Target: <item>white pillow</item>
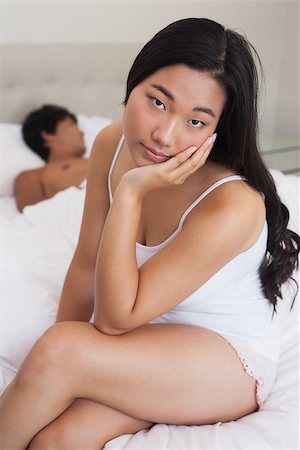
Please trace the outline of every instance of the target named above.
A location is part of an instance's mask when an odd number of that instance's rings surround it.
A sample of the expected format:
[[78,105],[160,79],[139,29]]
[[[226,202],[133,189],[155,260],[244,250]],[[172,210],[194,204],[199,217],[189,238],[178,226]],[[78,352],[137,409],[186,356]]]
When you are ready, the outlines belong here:
[[9,124],[1,123],[0,128],[0,196],[13,196],[13,191],[14,181],[17,175],[24,170],[34,169],[44,165],[44,161],[27,146],[23,140],[21,130],[21,124]]
[[[13,196],[14,180],[20,172],[41,167],[45,164],[44,160],[31,150],[25,143],[22,137],[21,124],[16,124],[0,123],[0,197]],[[84,157],[88,158],[90,153],[93,142],[98,132],[112,122],[110,119],[99,116],[90,117],[80,114],[77,117],[79,126],[85,134],[83,135],[87,150]]]

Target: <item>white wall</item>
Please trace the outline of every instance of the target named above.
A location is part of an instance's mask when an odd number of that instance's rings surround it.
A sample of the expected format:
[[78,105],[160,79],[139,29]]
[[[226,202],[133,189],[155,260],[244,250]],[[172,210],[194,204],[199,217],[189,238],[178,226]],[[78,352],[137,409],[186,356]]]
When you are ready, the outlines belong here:
[[265,72],[266,92],[262,99],[262,123],[265,130],[295,135],[299,132],[299,0],[233,1],[226,0],[220,1],[174,1],[170,0],[134,1],[121,0],[100,1],[75,1],[69,0],[61,1],[51,0],[29,1],[25,0],[19,1],[1,0],[0,43],[48,43],[123,42],[145,42],[159,29],[174,20],[186,17],[207,17],[219,21],[225,25],[244,32],[257,49],[261,57]]

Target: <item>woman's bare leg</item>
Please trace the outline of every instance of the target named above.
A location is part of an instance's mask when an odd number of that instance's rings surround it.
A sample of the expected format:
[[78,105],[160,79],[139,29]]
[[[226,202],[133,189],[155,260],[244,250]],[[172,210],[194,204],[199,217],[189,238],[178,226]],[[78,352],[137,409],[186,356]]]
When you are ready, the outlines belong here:
[[149,422],[141,421],[128,416],[107,406],[91,401],[83,399],[77,399],[73,403],[65,412],[35,436],[30,445],[28,450],[98,450],[102,449],[107,442],[123,434],[132,434],[144,429],[149,429],[153,424]]
[[143,421],[179,424],[205,424],[234,420],[256,410],[255,380],[246,374],[236,353],[222,337],[212,332],[200,328],[182,325],[145,325],[121,336],[108,336],[101,333],[90,324],[77,322],[60,323],[49,329],[37,343],[26,359],[14,381],[1,399],[1,414],[0,418],[3,428],[3,440],[5,450],[23,450],[37,433],[54,420],[68,408],[76,398],[84,398],[101,403]]

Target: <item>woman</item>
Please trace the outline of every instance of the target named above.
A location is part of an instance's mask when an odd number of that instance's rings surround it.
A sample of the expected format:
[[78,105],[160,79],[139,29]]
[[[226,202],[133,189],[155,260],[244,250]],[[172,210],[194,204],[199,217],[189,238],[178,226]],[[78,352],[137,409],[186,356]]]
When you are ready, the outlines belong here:
[[[98,449],[115,436],[148,428],[158,422],[173,424],[206,424],[235,420],[256,410],[263,404],[274,383],[278,358],[278,336],[272,320],[282,284],[288,280],[297,264],[300,237],[287,229],[288,211],[278,197],[272,178],[263,164],[256,144],[257,124],[257,75],[250,44],[240,35],[208,19],[185,19],[171,24],[160,32],[140,51],[129,73],[123,121],[107,128],[97,136],[89,163],[87,194],[80,238],[64,284],[57,321],[40,339],[29,354],[15,379],[3,395],[1,409],[4,448],[23,449]],[[93,323],[87,323],[94,311]]]

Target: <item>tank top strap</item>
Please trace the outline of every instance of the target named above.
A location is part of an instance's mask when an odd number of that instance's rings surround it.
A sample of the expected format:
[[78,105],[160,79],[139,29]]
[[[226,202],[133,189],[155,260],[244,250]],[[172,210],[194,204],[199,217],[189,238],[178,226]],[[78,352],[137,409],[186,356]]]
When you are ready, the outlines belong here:
[[122,135],[119,142],[117,147],[113,158],[111,164],[108,175],[108,188],[110,204],[111,204],[113,200],[111,184],[111,178],[112,172],[114,168],[115,164],[120,152],[124,142],[124,136],[122,133]]
[[181,218],[179,224],[178,229],[179,231],[182,227],[186,218],[188,215],[195,207],[197,205],[211,192],[219,186],[227,182],[233,181],[236,180],[246,180],[246,178],[242,176],[238,175],[231,175],[233,176],[228,176],[221,179],[214,183],[199,196],[187,209],[183,214]]

